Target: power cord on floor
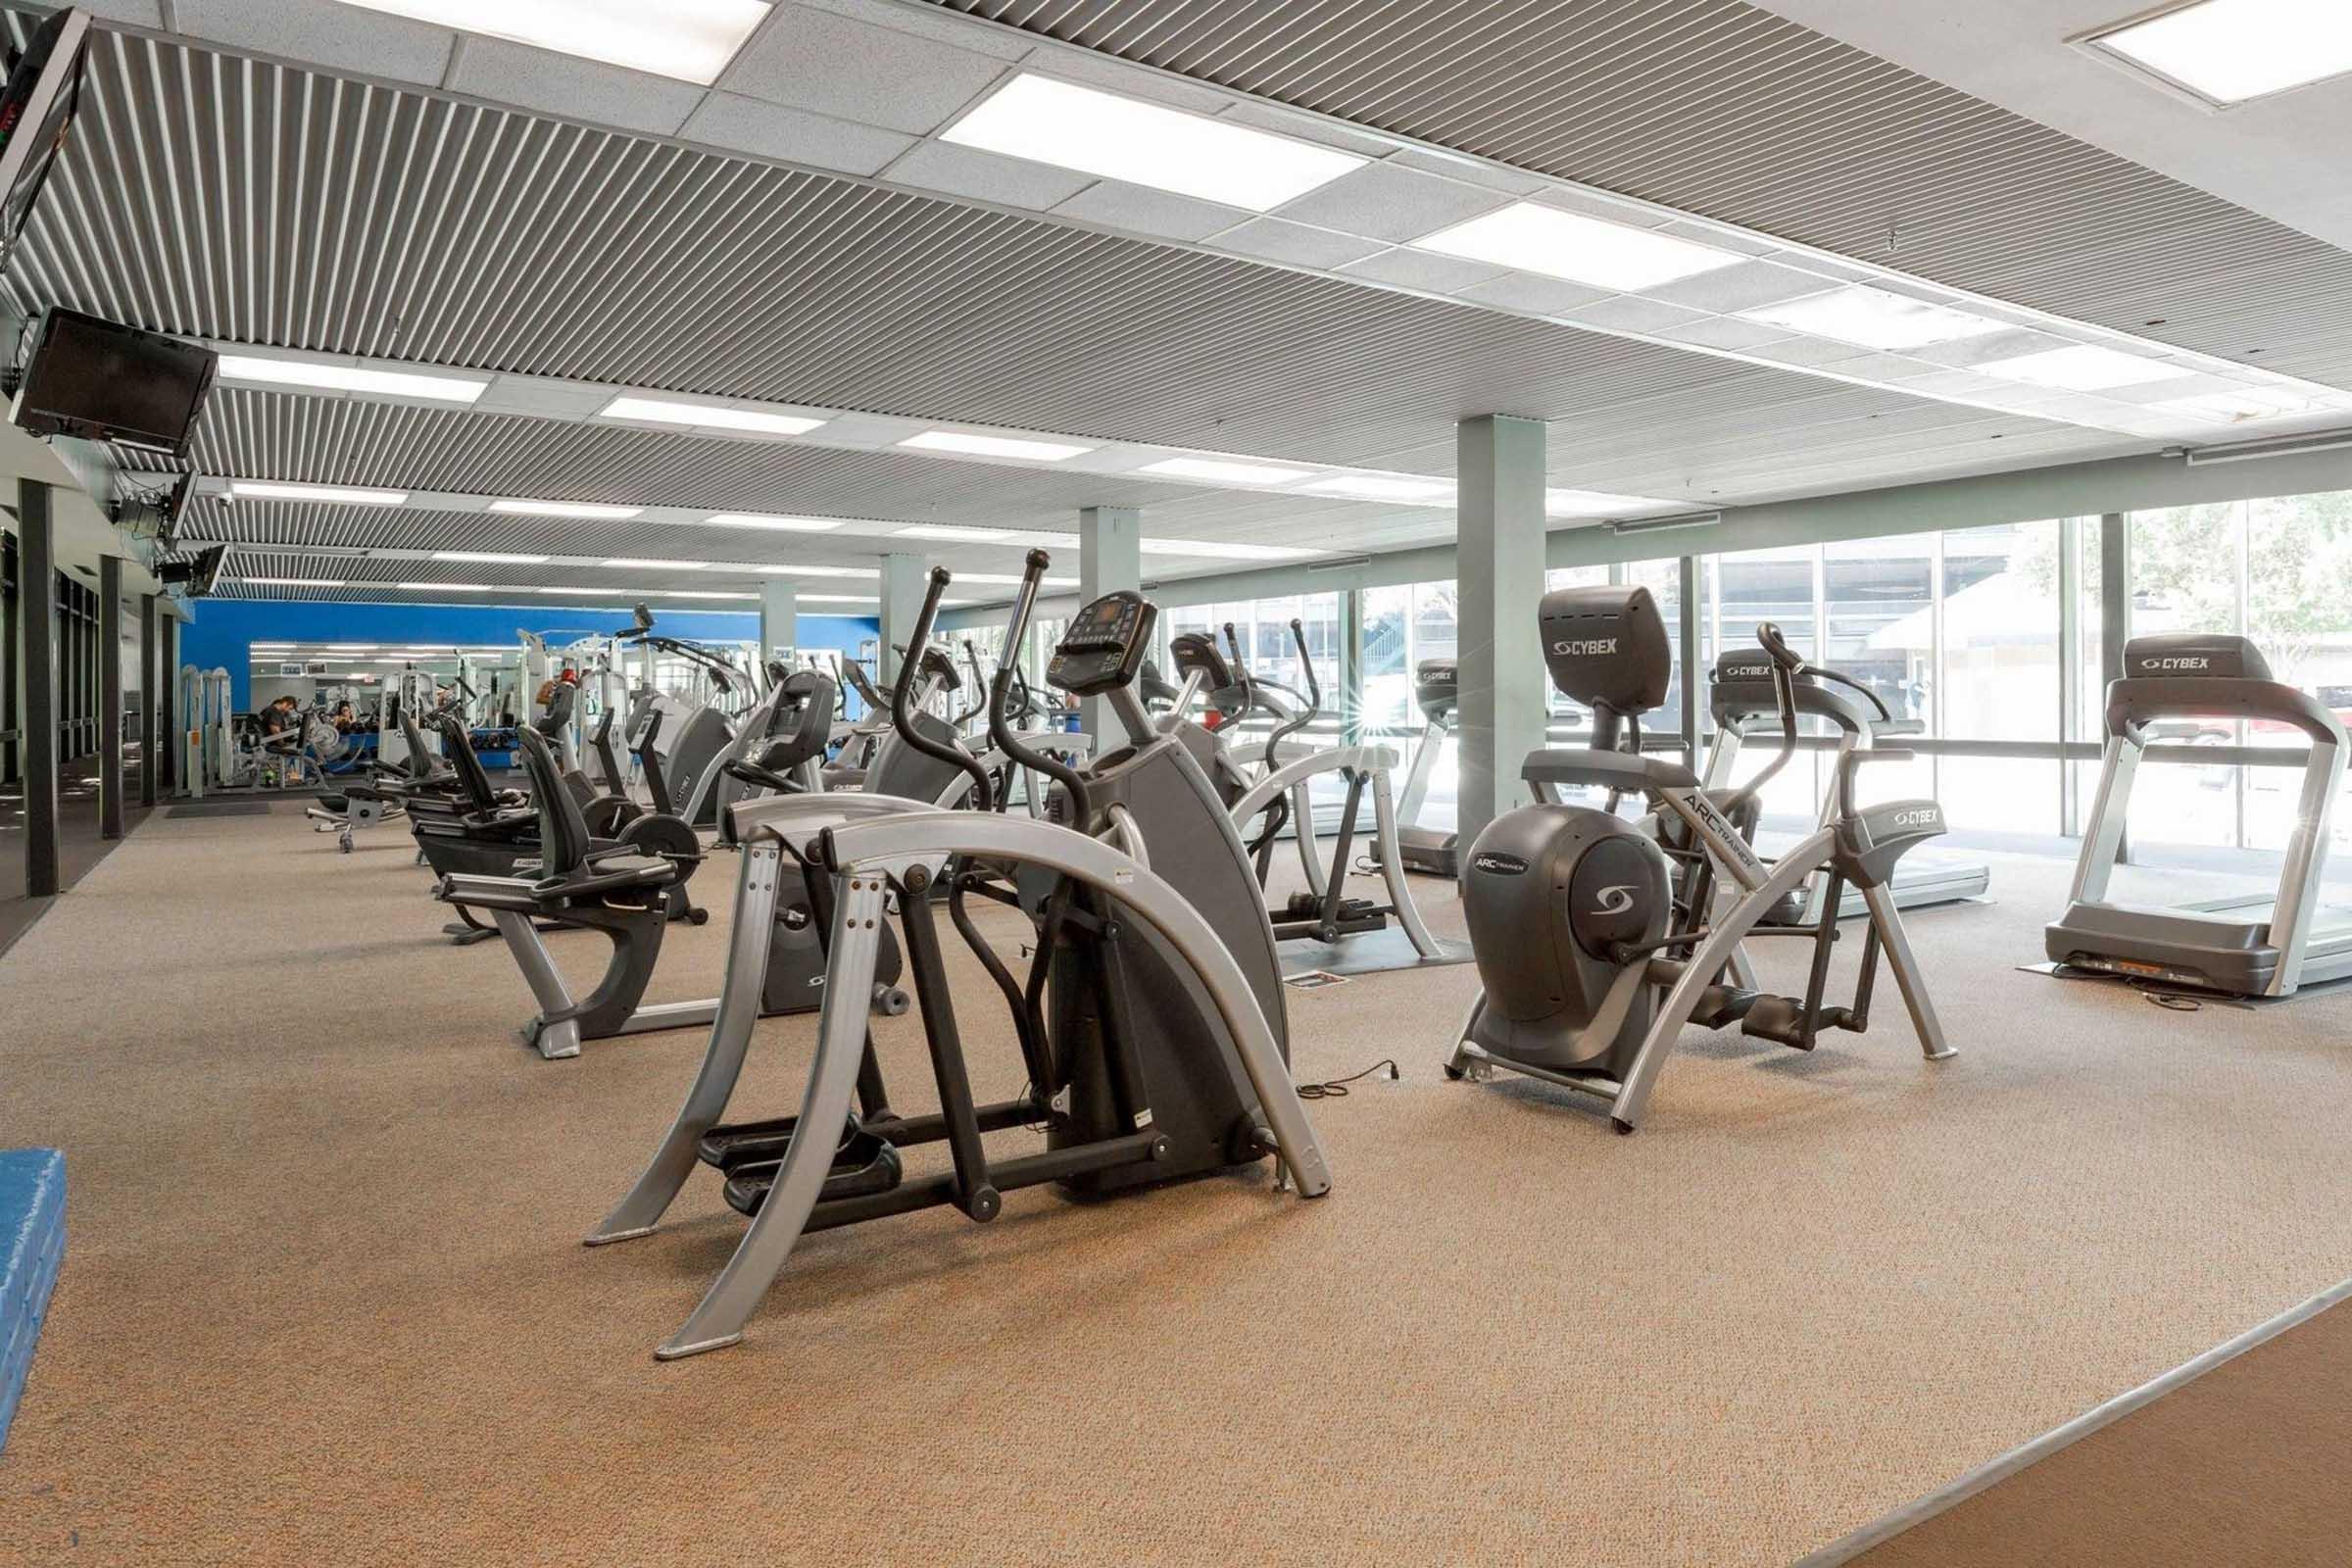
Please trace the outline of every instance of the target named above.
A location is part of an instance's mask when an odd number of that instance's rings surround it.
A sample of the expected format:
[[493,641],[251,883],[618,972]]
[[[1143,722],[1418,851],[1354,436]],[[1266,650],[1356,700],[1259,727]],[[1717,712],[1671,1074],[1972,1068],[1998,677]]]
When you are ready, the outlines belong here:
[[1297,1086],[1298,1095],[1303,1102],[1347,1097],[1350,1092],[1348,1086],[1379,1072],[1386,1067],[1390,1081],[1400,1081],[1400,1069],[1396,1058],[1385,1058],[1354,1074],[1333,1080]]
[[2122,983],[2137,993],[2143,1000],[2168,1010],[2186,1012],[2200,1012],[2204,1004],[2200,999],[2174,990],[2162,989],[2159,983],[2129,976],[2076,968],[2060,963],[2050,970],[2054,977],[2063,980]]

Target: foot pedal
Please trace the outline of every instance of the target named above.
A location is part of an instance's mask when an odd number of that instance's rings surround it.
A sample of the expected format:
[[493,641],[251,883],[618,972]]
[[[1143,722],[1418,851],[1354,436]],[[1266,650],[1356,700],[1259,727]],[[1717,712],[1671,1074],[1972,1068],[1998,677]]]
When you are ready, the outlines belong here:
[[[903,1177],[903,1165],[897,1149],[871,1134],[858,1133],[840,1150],[819,1193],[819,1202],[879,1195],[897,1188]],[[725,1184],[724,1195],[729,1205],[748,1217],[759,1213],[782,1169],[779,1163],[737,1166]]]
[[699,1160],[731,1176],[744,1166],[780,1163],[797,1126],[797,1116],[784,1117],[716,1126],[700,1138],[697,1148]]
[[[1762,993],[1726,986],[1716,985],[1704,988],[1688,1020],[1691,1026],[1712,1029],[1742,1021],[1765,1001],[1772,1000]],[[1748,1032],[1756,1032],[1751,1025]]]

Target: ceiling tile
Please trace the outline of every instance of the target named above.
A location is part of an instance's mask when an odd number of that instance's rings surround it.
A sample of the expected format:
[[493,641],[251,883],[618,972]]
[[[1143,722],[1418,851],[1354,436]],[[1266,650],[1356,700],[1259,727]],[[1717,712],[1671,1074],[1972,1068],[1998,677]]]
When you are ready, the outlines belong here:
[[612,401],[616,390],[611,385],[517,376],[498,376],[470,407],[481,414],[506,413],[566,416],[593,416]]
[[1774,362],[1796,366],[1826,366],[1857,359],[1871,352],[1859,346],[1822,338],[1802,336],[1787,336],[1778,341],[1759,345],[1743,351]]
[[680,132],[686,138],[754,155],[869,176],[916,143],[912,136],[727,93],[711,92],[690,118]]
[[1205,242],[1215,248],[1267,260],[1316,268],[1337,268],[1367,255],[1380,247],[1364,239],[1270,218],[1259,218],[1218,234]]
[[1244,210],[1104,178],[1054,208],[1055,214],[1145,234],[1179,240],[1200,240],[1245,221],[1250,216]]
[[161,27],[161,0],[78,0],[83,8],[99,19],[123,22],[142,26]]
[[1348,264],[1341,270],[1348,275],[1400,286],[1452,294],[1504,275],[1505,269],[1399,245]]
[[1751,262],[1692,275],[1643,291],[1645,297],[1715,313],[1729,314],[1839,287],[1834,280],[1762,262]]
[[[972,26],[966,21],[922,7],[900,4],[893,0],[786,0],[780,9],[786,12],[812,10],[826,12],[863,23],[906,32],[967,50],[1014,62],[1041,50],[1038,45],[1016,30]],[[799,18],[785,14],[770,25],[798,25]]]
[[1506,204],[1508,198],[1500,193],[1469,186],[1388,164],[1374,164],[1336,178],[1278,209],[1281,218],[1396,242],[1418,237]]
[[1548,315],[1564,315],[1612,297],[1608,292],[1560,280],[1520,273],[1511,273],[1489,282],[1458,290],[1459,297],[1473,302]]
[[1005,71],[1005,62],[896,29],[873,25],[830,13],[798,7],[761,29],[721,75],[717,86],[734,93],[900,131],[928,132],[952,117]]
[[455,91],[606,124],[665,134],[677,131],[705,95],[704,87],[483,36],[467,35],[449,83]]
[[178,0],[173,12],[180,30],[235,47],[302,60],[381,78],[439,86],[451,58],[454,34],[444,27],[321,0]]
[[1599,302],[1569,313],[1571,318],[1580,323],[1609,330],[1654,333],[1704,318],[1705,313],[1642,297],[1627,295]]
[[2027,328],[1928,345],[1906,351],[1907,356],[1951,368],[1964,368],[1990,362],[2070,347],[2075,340]]
[[1711,317],[1666,329],[1659,335],[1678,341],[1732,351],[1743,351],[1762,345],[1778,342],[1792,336],[1787,329],[1729,317]]
[[956,196],[1042,211],[1056,206],[1094,182],[1093,176],[981,150],[933,141],[921,141],[887,169],[884,176],[890,180]]

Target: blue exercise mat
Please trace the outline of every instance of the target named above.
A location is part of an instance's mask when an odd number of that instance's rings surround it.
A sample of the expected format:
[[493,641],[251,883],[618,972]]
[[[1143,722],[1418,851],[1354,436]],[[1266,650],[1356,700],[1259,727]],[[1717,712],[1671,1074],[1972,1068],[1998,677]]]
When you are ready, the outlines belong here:
[[0,1151],[0,1445],[2,1448],[31,1363],[36,1341],[62,1260],[65,1243],[65,1156],[56,1150]]

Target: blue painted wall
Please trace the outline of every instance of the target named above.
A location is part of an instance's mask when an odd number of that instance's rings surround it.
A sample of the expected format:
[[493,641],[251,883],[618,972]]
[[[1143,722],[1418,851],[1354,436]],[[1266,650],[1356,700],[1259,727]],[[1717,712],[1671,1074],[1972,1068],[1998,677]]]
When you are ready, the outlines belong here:
[[[195,620],[181,628],[180,662],[204,668],[225,667],[231,674],[233,707],[241,712],[250,710],[250,643],[270,641],[377,643],[395,646],[515,644],[519,630],[533,631],[559,644],[584,636],[616,634],[632,625],[629,612],[520,607],[204,600],[194,604]],[[691,641],[757,642],[760,618],[755,612],[656,611],[657,628],[663,634]],[[879,639],[877,618],[801,613],[796,620],[797,646],[809,650],[836,649],[854,657],[860,641]]]

